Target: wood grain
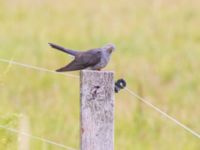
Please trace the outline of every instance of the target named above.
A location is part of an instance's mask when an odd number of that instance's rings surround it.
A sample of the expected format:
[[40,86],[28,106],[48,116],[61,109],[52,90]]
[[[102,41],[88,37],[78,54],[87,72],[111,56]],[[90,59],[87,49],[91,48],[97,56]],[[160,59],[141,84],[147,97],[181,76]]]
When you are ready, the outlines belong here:
[[96,71],[83,70],[81,73],[80,84],[81,82],[80,88],[81,86],[81,150],[113,150],[114,146],[114,78],[113,80],[114,72]]

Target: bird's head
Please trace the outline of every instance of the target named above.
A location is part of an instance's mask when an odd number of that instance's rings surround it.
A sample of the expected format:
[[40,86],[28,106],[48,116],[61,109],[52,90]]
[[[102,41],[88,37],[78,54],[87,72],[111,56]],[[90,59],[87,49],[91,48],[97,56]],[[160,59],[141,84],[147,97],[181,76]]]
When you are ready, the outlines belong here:
[[111,54],[115,49],[115,45],[111,43],[109,43],[105,45],[104,44],[103,49],[104,49],[110,53]]

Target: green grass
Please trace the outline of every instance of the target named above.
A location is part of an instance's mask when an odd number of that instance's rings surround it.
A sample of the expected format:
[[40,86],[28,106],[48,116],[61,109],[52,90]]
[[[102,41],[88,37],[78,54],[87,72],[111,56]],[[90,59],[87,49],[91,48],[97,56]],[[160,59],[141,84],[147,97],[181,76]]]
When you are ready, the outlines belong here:
[[[53,42],[70,48],[82,50],[101,46],[109,42],[116,44],[117,50],[113,53],[111,61],[106,70],[114,70],[116,79],[122,77],[126,79],[129,87],[141,95],[150,98],[153,103],[191,128],[200,133],[200,112],[199,108],[200,78],[200,44],[200,4],[197,0],[158,1],[160,0],[140,1],[123,0],[115,1],[110,0],[84,1],[79,0],[71,1],[61,1],[45,0],[41,1],[19,0],[0,0],[0,58],[5,58],[54,70],[69,62],[71,58],[50,48],[46,43]],[[30,126],[30,134],[41,136],[75,148],[79,148],[79,81],[73,78],[40,72],[8,64],[0,63],[0,124],[17,129],[24,114],[28,117]],[[177,150],[198,150],[200,146],[200,140],[168,120],[144,104],[139,102],[125,91],[121,91],[116,97],[115,108],[115,150],[166,150],[170,149]],[[0,149],[9,150],[15,150],[18,146],[17,135],[0,128]],[[31,150],[56,150],[61,148],[31,139]]]

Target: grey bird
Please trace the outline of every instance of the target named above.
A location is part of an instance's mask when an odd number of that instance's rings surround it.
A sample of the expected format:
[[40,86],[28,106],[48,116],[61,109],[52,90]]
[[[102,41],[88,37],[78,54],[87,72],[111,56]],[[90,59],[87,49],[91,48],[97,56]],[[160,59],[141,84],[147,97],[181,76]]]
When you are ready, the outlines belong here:
[[111,53],[115,50],[115,45],[110,43],[100,48],[96,48],[85,51],[80,51],[68,49],[58,45],[52,43],[48,43],[51,47],[59,50],[66,53],[71,55],[74,56],[74,60],[65,66],[61,68],[56,70],[58,72],[72,71],[85,69],[96,70],[100,70],[105,67],[108,63],[109,62]]

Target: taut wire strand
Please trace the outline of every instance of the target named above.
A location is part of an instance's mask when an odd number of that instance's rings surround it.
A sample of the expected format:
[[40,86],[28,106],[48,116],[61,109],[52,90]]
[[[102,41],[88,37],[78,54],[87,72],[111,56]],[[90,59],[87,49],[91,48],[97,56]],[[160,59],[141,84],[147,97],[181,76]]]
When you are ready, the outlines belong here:
[[169,115],[168,114],[157,107],[156,106],[145,99],[136,94],[131,90],[129,88],[126,88],[124,89],[128,92],[133,96],[139,100],[143,102],[158,112],[172,121],[176,124],[183,128],[184,129],[189,132],[193,135],[199,138],[200,138],[200,134],[191,129],[187,126],[183,124],[179,121],[173,117]]
[[45,72],[47,72],[55,74],[59,74],[71,77],[78,78],[80,77],[78,75],[74,75],[69,73],[61,73],[54,71],[44,68],[31,65],[18,62],[15,61],[2,58],[0,58],[0,61],[6,63],[12,64],[20,66],[27,68],[29,68],[40,71]]
[[73,148],[62,144],[60,144],[56,142],[49,140],[48,139],[37,136],[31,135],[25,132],[21,132],[13,128],[5,127],[7,126],[0,125],[0,128],[7,130],[11,132],[24,135],[33,139],[39,140],[47,143],[52,145],[56,145],[55,146],[63,148],[67,150],[77,150]]

